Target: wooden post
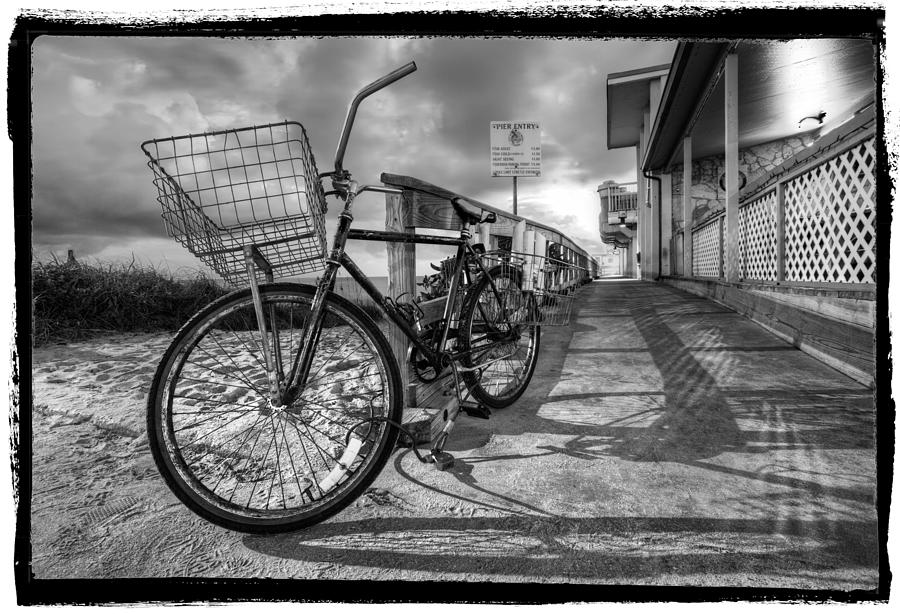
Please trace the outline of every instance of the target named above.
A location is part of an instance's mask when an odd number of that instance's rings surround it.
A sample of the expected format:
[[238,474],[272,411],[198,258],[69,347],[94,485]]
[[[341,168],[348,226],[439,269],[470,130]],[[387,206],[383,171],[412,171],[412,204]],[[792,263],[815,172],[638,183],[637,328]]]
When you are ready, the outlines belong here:
[[781,181],[776,184],[776,270],[776,279],[779,283],[785,280],[785,226],[784,185]]
[[526,223],[524,219],[516,223],[513,231],[511,252],[523,254],[524,250],[524,235],[526,228]]
[[524,260],[522,286],[522,290],[527,291],[533,290],[534,286],[535,258],[534,259],[535,249],[535,236],[536,234],[534,230],[526,230],[524,233],[524,252],[526,255]]
[[536,265],[538,272],[537,279],[535,285],[535,290],[543,290],[545,285],[545,275],[544,271],[546,267],[546,262],[547,240],[541,233],[537,232],[535,234],[535,256],[537,257]]
[[725,197],[726,225],[724,249],[725,271],[725,281],[736,282],[740,280],[739,243],[739,179],[738,104],[738,54],[728,54],[725,64]]
[[479,227],[480,242],[483,244],[486,251],[492,251],[491,240],[491,224],[483,223]]
[[692,188],[692,138],[688,136],[683,139],[683,175],[682,204],[684,225],[683,246],[683,275],[688,278],[693,276],[692,262],[693,250],[693,211]]
[[[388,279],[387,296],[395,298],[405,293],[410,300],[415,296],[415,272],[416,256],[415,243],[398,243],[386,242],[389,275]],[[407,222],[410,218],[411,199],[415,196],[406,190],[402,195],[386,194],[386,231],[413,233],[414,229],[407,227]],[[394,325],[390,323],[388,340],[400,367],[403,389],[407,397],[404,406],[416,406],[416,399],[409,388],[410,374],[407,358],[408,341],[405,335]]]

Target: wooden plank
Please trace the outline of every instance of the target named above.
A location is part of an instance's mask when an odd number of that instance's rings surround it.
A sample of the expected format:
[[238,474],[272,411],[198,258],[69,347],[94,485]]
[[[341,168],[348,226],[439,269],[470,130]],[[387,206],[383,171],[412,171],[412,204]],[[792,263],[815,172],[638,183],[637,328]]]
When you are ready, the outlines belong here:
[[[382,183],[420,194],[420,210],[415,217],[411,211],[408,226],[445,228],[447,224],[455,225],[448,229],[460,228],[454,222],[450,222],[448,215],[425,211],[441,202],[443,207],[448,207],[450,198],[460,196],[466,199],[471,205],[496,214],[499,219],[490,232],[495,236],[512,236],[512,229],[517,221],[525,220],[529,229],[538,230],[553,241],[570,247],[581,253],[588,255],[586,251],[564,234],[556,229],[536,221],[527,219],[504,210],[413,177],[386,173],[382,173],[381,178]],[[426,226],[433,223],[438,226]]]
[[[461,222],[447,199],[434,196],[430,194],[418,192],[413,192],[415,196],[413,208],[411,212],[410,225],[422,228],[431,228],[447,230],[458,230],[462,227]],[[500,236],[511,236],[515,221],[507,217],[498,215],[497,221],[494,225],[493,234]]]
[[666,279],[668,283],[696,294],[712,298],[737,312],[766,327],[798,348],[826,361],[837,369],[870,386],[874,372],[874,329],[837,321],[816,313],[810,312],[759,293],[749,292],[738,286],[711,280],[692,280]]
[[417,303],[422,312],[420,323],[423,327],[441,319],[447,302],[447,297],[445,296],[430,300]]
[[[418,390],[418,402],[416,407],[404,407],[403,426],[414,435],[415,443],[419,444],[432,443],[444,427],[449,416],[455,412],[458,402],[454,387],[453,372],[449,372],[442,377],[432,382],[422,382],[416,379]],[[408,438],[403,437],[405,445],[409,444]]]
[[846,298],[832,295],[826,296],[784,292],[776,292],[750,288],[744,288],[748,292],[761,295],[771,300],[788,304],[803,310],[820,314],[831,319],[868,328],[874,328],[875,312],[875,301],[870,299]]
[[425,444],[433,442],[446,423],[448,414],[445,410],[441,409],[422,407],[406,407],[404,411],[402,422],[404,428],[413,435],[413,442],[402,432],[398,443],[402,446]]
[[736,311],[783,333],[792,339],[795,346],[799,347],[806,344],[851,366],[866,373],[874,373],[874,345],[873,330],[836,321],[757,294],[748,293],[732,286],[718,284],[717,289],[717,297]]

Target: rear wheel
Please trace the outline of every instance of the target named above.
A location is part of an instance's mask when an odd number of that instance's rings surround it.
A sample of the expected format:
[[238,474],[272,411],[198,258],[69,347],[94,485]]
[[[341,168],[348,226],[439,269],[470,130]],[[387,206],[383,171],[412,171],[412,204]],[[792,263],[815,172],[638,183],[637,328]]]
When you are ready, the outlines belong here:
[[273,404],[262,348],[267,345],[279,366],[278,377],[283,380],[297,354],[309,316],[315,288],[292,284],[280,284],[260,287],[268,337],[261,337],[249,289],[223,297],[193,317],[178,333],[157,370],[148,404],[148,433],[156,465],[172,490],[192,511],[221,526],[246,532],[279,532],[295,530],[323,520],[349,505],[376,478],[394,447],[399,430],[387,420],[399,423],[403,412],[399,371],[386,339],[369,317],[356,306],[332,294],[325,300],[324,324],[315,349],[307,385],[294,401],[286,405]]
[[506,407],[516,401],[525,391],[535,370],[540,344],[540,327],[536,323],[539,319],[533,295],[521,291],[521,274],[517,269],[504,265],[491,268],[486,275],[480,276],[468,291],[461,310],[459,336],[462,365],[476,370],[462,372],[463,381],[474,398],[492,408]]

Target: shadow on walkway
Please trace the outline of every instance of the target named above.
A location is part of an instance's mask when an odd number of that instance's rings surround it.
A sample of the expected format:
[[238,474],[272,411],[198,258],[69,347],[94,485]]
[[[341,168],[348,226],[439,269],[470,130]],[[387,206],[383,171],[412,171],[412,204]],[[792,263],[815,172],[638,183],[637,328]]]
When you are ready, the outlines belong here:
[[[588,517],[548,517],[524,515],[509,517],[374,518],[352,522],[329,522],[301,533],[277,537],[245,536],[245,546],[272,557],[405,571],[418,571],[445,574],[523,574],[536,578],[562,577],[600,582],[643,581],[675,573],[683,578],[698,575],[691,584],[709,584],[708,578],[721,578],[731,573],[755,572],[756,586],[777,585],[778,578],[787,574],[797,577],[815,573],[816,582],[830,581],[823,569],[831,564],[845,568],[866,568],[877,564],[877,548],[871,523],[796,520],[786,524],[776,520],[746,520],[698,518]],[[819,568],[805,568],[804,562],[814,556]],[[691,535],[691,544],[702,543],[686,549],[680,543]]]

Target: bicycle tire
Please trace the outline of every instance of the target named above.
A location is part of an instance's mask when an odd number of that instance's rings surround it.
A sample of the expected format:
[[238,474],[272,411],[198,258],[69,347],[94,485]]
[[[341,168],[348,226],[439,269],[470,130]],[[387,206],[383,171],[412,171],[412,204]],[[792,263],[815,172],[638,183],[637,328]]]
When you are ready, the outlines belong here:
[[[326,299],[324,325],[317,344],[308,384],[293,404],[274,408],[268,398],[268,383],[252,297],[249,288],[218,299],[192,317],[177,334],[157,368],[148,400],[147,428],[150,446],[158,469],[173,493],[192,511],[221,527],[249,533],[273,533],[293,531],[319,522],[339,512],[365,491],[382,469],[396,443],[403,402],[400,373],[389,344],[370,316],[348,301],[332,293]],[[298,348],[316,288],[295,284],[273,284],[259,287],[268,326],[267,344],[291,358]],[[282,374],[290,363],[285,359]]]
[[[466,294],[461,310],[459,331],[461,362],[464,367],[470,368],[505,355],[519,358],[495,361],[480,373],[476,371],[462,371],[462,378],[468,390],[474,398],[491,408],[501,408],[509,406],[523,394],[533,376],[540,348],[540,326],[536,324],[538,317],[534,297],[521,291],[521,272],[507,266],[496,266],[478,278]],[[503,334],[513,328],[515,333],[513,341],[494,343],[489,337],[495,334]],[[497,292],[491,286],[492,279]],[[523,348],[524,354],[518,355]]]

